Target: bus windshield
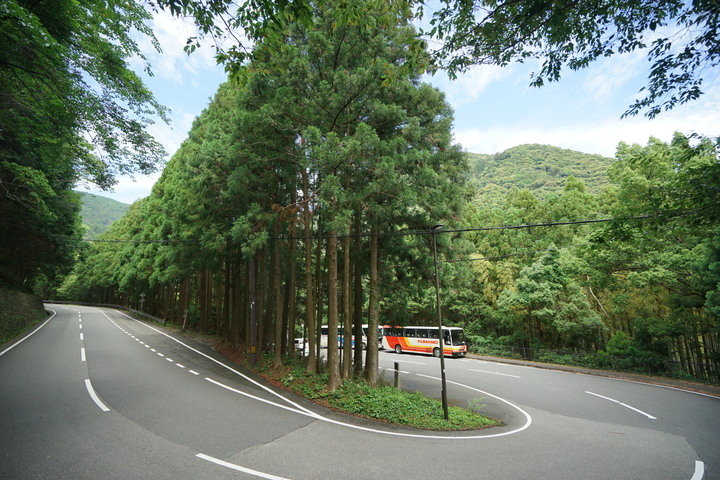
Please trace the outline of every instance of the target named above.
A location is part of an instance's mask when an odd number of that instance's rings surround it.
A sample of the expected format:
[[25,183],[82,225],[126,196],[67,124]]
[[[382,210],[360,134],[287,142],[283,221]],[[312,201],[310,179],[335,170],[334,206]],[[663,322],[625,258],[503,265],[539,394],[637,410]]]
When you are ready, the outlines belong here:
[[[461,330],[454,330],[450,332],[451,334],[450,338],[449,345],[461,345],[465,344],[464,332]],[[444,340],[447,340],[447,336],[446,339]]]

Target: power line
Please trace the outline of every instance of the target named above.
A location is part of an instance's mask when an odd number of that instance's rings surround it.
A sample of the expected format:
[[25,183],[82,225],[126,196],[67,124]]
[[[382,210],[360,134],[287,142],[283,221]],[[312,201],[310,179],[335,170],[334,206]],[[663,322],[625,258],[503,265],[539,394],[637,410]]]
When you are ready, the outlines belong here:
[[[300,236],[280,236],[279,239],[288,240],[317,240],[333,238],[341,239],[346,238],[366,238],[375,236],[379,237],[402,236],[409,236],[433,234],[464,233],[500,230],[512,230],[545,227],[576,225],[602,223],[606,223],[615,221],[642,220],[654,217],[650,215],[642,215],[641,216],[614,218],[594,219],[558,222],[547,222],[531,224],[507,225],[481,227],[458,229],[445,229],[436,231],[428,230],[416,230],[392,232],[386,232],[375,234],[367,233],[340,235]],[[81,241],[96,243],[126,243],[147,244],[158,243],[163,244],[186,243],[199,243],[201,240],[128,240],[94,239],[85,239]]]

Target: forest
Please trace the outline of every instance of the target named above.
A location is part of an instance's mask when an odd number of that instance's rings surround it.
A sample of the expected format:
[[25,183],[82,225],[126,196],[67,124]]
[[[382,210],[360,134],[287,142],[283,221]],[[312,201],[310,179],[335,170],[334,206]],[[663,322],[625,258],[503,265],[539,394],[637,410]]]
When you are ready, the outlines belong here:
[[128,209],[129,205],[104,197],[81,192],[76,192],[80,195],[81,207],[80,214],[84,231],[83,235],[85,239],[94,239],[107,230],[112,223],[123,216]]
[[[647,54],[654,64],[646,95],[625,114],[646,110],[649,117],[701,97],[702,67],[717,60],[716,5],[668,2],[664,11],[639,2],[615,2],[616,17],[584,7],[579,12],[553,9],[550,1],[534,12],[515,2],[500,4],[479,24],[466,2],[447,2],[425,32],[446,42],[434,52],[412,25],[423,3],[374,1],[258,2],[262,15],[243,6],[228,25],[246,26],[254,47],[217,50],[230,75],[163,171],[150,196],[132,205],[96,242],[83,242],[79,199],[71,188],[84,180],[109,189],[119,174],[148,173],[162,167],[163,149],[148,133],[148,126],[166,114],[129,65],[129,58],[144,59],[132,32],[154,39],[145,3],[12,1],[0,6],[0,138],[0,287],[56,298],[137,307],[161,319],[223,339],[251,357],[267,354],[280,366],[298,335],[310,340],[307,371],[327,370],[330,390],[352,375],[377,384],[376,325],[431,324],[436,320],[435,267],[439,272],[441,315],[446,324],[464,327],[476,350],[720,382],[720,169],[718,137],[679,133],[669,140],[650,138],[646,145],[619,144],[614,159],[522,146],[491,156],[465,154],[452,140],[453,113],[441,92],[422,82],[422,75],[442,67],[456,73],[477,62],[501,65],[533,58],[544,60],[536,82],[559,80],[562,68],[579,69],[601,56],[642,48],[634,35],[674,21],[697,34],[678,57],[663,38]],[[224,34],[213,22],[231,3],[159,0],[151,6],[194,17],[206,40]],[[320,325],[343,328],[347,336],[369,323],[368,355],[344,341],[342,358],[332,337],[325,366],[314,347]],[[502,34],[517,20],[527,45]],[[624,35],[607,39],[606,29],[618,27]],[[188,52],[199,46],[200,38],[188,40]]]
[[[295,25],[282,40],[257,45],[252,62],[220,88],[164,171],[149,197],[138,202],[95,243],[82,251],[80,260],[58,294],[63,298],[138,307],[141,293],[147,313],[200,332],[214,334],[253,355],[267,353],[280,365],[297,337],[309,338],[308,372],[327,367],[332,389],[344,378],[363,375],[371,385],[377,381],[374,326],[436,323],[432,240],[437,240],[444,323],[464,327],[477,351],[505,351],[528,358],[583,361],[591,366],[620,368],[718,381],[720,358],[720,268],[717,206],[717,139],[677,135],[668,142],[650,138],[646,146],[619,144],[615,160],[524,145],[492,157],[464,154],[451,138],[452,112],[441,92],[421,82],[419,72],[405,62],[408,50],[416,47],[414,29],[405,22],[387,22],[382,30],[336,24],[331,13],[318,15],[312,28]],[[320,365],[315,346],[319,324],[343,328],[347,336],[369,323],[367,361],[345,341],[342,362],[331,337],[327,366]]]

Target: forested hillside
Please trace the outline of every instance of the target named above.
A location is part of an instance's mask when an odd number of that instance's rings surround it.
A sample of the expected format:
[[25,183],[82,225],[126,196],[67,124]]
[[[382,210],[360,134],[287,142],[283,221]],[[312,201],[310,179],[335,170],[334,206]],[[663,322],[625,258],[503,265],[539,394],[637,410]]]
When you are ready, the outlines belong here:
[[[363,374],[372,385],[377,381],[376,326],[436,323],[435,266],[439,271],[442,319],[447,324],[463,326],[477,348],[506,349],[536,359],[538,350],[562,350],[596,367],[614,367],[720,381],[720,256],[717,139],[676,135],[669,142],[651,138],[645,146],[620,144],[614,160],[542,146],[520,146],[492,157],[470,158],[451,142],[452,113],[441,92],[419,81],[422,68],[407,62],[406,52],[418,46],[413,29],[401,22],[393,5],[357,3],[379,23],[372,29],[352,22],[337,24],[333,10],[316,12],[311,26],[296,25],[257,46],[253,62],[217,92],[147,198],[134,204],[86,253],[61,290],[65,298],[137,306],[142,294],[148,313],[205,333],[214,333],[253,356],[267,352],[279,366],[297,335],[310,340],[309,372],[321,367],[314,349],[319,325],[341,326],[347,336],[369,323],[367,356],[346,340],[341,363],[333,334],[329,336],[328,385],[334,390],[342,377]],[[439,263],[432,261],[436,239]]]
[[84,230],[84,237],[87,239],[94,239],[106,231],[113,222],[121,218],[127,211],[129,205],[114,200],[106,197],[79,192],[82,207],[80,213]]
[[512,188],[522,189],[526,188],[542,196],[547,193],[561,191],[569,177],[582,180],[587,190],[592,193],[600,193],[609,183],[607,172],[614,159],[588,154],[546,145],[528,144],[514,147],[493,155],[477,154],[470,153],[470,181],[478,197],[488,198],[504,195]]

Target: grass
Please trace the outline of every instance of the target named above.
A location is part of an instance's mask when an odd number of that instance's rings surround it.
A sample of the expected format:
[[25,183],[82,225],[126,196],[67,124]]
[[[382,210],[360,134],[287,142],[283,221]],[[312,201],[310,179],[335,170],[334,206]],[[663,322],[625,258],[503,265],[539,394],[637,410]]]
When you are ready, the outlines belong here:
[[445,421],[441,402],[416,392],[406,392],[387,385],[370,386],[362,380],[345,380],[336,391],[327,390],[327,374],[308,374],[301,362],[296,359],[288,359],[288,365],[275,369],[271,368],[271,359],[265,358],[258,363],[257,372],[273,383],[330,408],[343,412],[388,423],[428,430],[474,430],[502,425],[499,421],[478,414],[479,406],[475,405],[468,410],[457,406],[449,406],[449,419]]

